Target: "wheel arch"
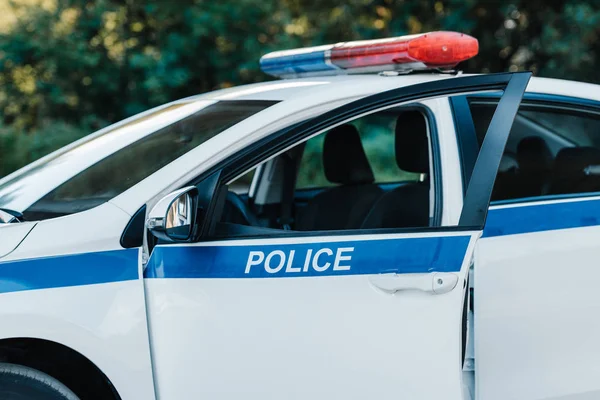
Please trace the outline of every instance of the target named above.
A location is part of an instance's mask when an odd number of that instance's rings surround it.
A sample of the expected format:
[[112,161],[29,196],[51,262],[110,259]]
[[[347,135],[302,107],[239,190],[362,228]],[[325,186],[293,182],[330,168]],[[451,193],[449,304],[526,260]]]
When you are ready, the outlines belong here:
[[27,337],[0,339],[0,362],[4,362],[26,366],[43,372],[58,380],[69,388],[82,400],[106,399],[111,400],[122,400],[109,378],[88,358],[72,348],[50,340]]

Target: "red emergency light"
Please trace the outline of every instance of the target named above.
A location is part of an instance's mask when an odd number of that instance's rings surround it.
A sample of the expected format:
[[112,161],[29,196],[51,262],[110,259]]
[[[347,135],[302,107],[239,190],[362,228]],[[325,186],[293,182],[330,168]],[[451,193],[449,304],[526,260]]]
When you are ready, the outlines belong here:
[[478,42],[475,38],[461,33],[440,31],[423,34],[364,41],[345,42],[337,44],[269,53],[261,58],[261,67],[264,72],[279,77],[288,77],[326,75],[345,73],[375,72],[389,70],[420,70],[436,68],[452,68],[460,62],[473,57],[478,54]]

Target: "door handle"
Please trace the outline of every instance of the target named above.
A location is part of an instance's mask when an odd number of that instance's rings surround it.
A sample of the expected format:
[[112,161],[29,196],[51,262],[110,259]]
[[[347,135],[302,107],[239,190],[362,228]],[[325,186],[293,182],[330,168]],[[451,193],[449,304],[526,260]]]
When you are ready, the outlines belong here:
[[443,294],[449,292],[455,288],[458,282],[458,276],[453,273],[448,273],[434,272],[436,273],[402,274],[383,274],[372,276],[370,280],[373,285],[384,292],[393,293],[400,291],[417,290],[433,294]]

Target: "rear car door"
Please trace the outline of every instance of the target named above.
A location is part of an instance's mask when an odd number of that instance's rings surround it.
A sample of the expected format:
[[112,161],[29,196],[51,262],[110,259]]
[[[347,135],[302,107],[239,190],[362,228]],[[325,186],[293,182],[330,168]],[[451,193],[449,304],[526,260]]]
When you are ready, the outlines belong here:
[[[586,99],[539,93],[526,93],[516,118],[504,153],[504,167],[499,172],[484,233],[477,246],[474,274],[475,357],[478,400],[518,399],[594,399],[600,397],[599,365],[600,353],[600,320],[596,317],[600,311],[600,294],[596,284],[600,278],[598,263],[600,256],[600,177],[597,172],[600,161],[600,103]],[[494,98],[473,96],[468,101],[476,121],[485,118],[495,106]]]
[[[389,397],[463,399],[463,387],[461,378],[463,310],[467,276],[475,247],[485,222],[493,182],[510,128],[530,75],[523,73],[454,78],[397,89],[361,99],[274,135],[198,179],[199,198],[206,200],[203,235],[197,243],[155,245],[144,273],[156,387],[159,398],[312,398],[316,399]],[[362,229],[341,231],[265,232],[260,234],[215,239],[210,230],[228,174],[242,172],[298,143],[361,115],[410,102],[464,93],[504,90],[482,147],[472,170],[458,225],[399,229]],[[437,149],[434,139],[430,144],[432,152],[449,149]],[[460,169],[458,163],[447,168]]]

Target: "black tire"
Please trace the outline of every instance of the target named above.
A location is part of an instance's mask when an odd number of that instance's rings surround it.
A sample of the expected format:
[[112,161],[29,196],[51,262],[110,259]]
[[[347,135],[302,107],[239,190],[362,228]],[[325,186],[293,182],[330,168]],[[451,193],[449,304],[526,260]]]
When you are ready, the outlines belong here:
[[0,363],[0,399],[5,400],[79,400],[79,398],[68,388],[60,382],[52,377],[38,370],[20,365],[4,363]]

